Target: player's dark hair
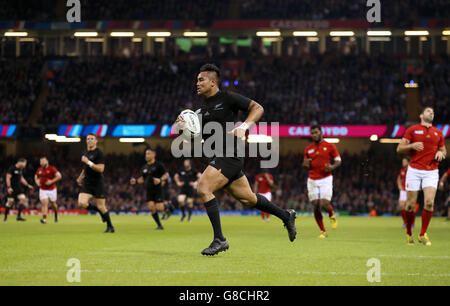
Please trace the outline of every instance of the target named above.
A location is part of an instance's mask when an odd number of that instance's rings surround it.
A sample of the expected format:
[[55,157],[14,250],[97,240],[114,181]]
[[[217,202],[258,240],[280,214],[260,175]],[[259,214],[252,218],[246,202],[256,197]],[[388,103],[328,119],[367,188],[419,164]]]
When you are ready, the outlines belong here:
[[88,133],[86,137],[89,136],[94,136],[96,138],[98,137],[96,135],[92,133]]
[[310,130],[318,129],[318,130],[322,131],[321,126],[317,124],[313,125],[310,127]]
[[19,158],[17,162],[25,162],[28,161],[24,158]]
[[48,160],[47,156],[41,156],[40,159],[44,159],[44,158]]
[[145,148],[144,153],[144,154],[148,151],[150,150],[151,151],[156,153],[157,152],[153,149],[151,149],[153,148],[149,146]]
[[204,64],[200,69],[200,72],[214,72],[216,73],[217,81],[221,80],[220,79],[220,70],[215,64],[207,63],[208,64]]
[[425,110],[429,108],[433,110],[434,112],[434,110],[433,106],[427,105],[426,105],[422,107],[420,115],[421,113],[422,115],[425,111]]

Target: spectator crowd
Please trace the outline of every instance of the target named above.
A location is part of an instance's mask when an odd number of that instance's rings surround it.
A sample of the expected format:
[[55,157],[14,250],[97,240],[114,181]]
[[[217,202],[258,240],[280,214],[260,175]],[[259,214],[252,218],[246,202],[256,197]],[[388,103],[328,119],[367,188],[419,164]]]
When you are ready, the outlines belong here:
[[[323,124],[385,124],[392,125],[405,123],[407,118],[404,83],[412,78],[421,85],[423,103],[434,106],[436,114],[435,122],[440,123],[450,122],[449,98],[450,94],[450,74],[449,63],[446,57],[426,57],[421,60],[421,71],[411,76],[402,61],[395,57],[359,55],[339,55],[327,53],[320,55],[308,55],[290,58],[258,56],[243,60],[240,68],[227,68],[228,59],[219,59],[214,62],[223,68],[222,89],[234,90],[259,102],[265,107],[265,114],[262,120],[287,124],[301,124],[317,122]],[[43,109],[40,124],[68,123],[93,124],[151,123],[164,124],[171,123],[181,110],[188,108],[197,109],[201,101],[195,94],[195,81],[200,65],[213,59],[192,60],[145,57],[128,58],[97,57],[93,58],[68,60],[64,68],[55,72],[54,85]]]
[[[140,0],[81,0],[81,12],[83,21],[90,20],[194,20],[200,25],[210,25],[213,20],[234,19],[281,19],[314,20],[333,19],[346,20],[357,19],[364,20],[368,9],[366,0],[242,0],[238,1],[224,0],[219,1],[211,0],[158,0],[154,1]],[[445,19],[450,15],[450,3],[445,0],[408,0],[404,1],[381,1],[381,8],[382,19],[396,26],[411,26],[414,21],[422,18]],[[51,0],[42,1],[8,0],[0,0],[0,20],[57,21],[65,20],[66,10],[65,1]]]

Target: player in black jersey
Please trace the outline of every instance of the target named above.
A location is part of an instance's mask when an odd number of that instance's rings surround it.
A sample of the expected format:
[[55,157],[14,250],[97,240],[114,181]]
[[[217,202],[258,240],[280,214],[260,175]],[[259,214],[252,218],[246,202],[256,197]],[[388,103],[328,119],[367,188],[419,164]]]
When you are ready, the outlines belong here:
[[169,185],[171,181],[170,175],[168,175],[167,180],[163,180],[161,183],[162,187],[164,210],[163,216],[162,216],[161,220],[167,220],[173,213],[175,209],[174,205],[172,204],[172,200],[170,197]]
[[[201,176],[198,186],[197,191],[205,206],[214,231],[214,239],[210,246],[202,251],[203,255],[215,255],[230,248],[222,233],[218,201],[214,195],[217,190],[224,189],[236,199],[246,206],[253,207],[276,216],[282,220],[287,230],[290,241],[294,241],[296,234],[295,221],[296,215],[294,210],[285,210],[272,203],[262,196],[253,192],[246,177],[243,172],[243,158],[238,157],[236,149],[228,145],[223,148],[218,148],[223,150],[219,156],[215,153],[209,164]],[[197,77],[197,94],[205,99],[201,109],[196,112],[202,116],[202,134],[205,144],[210,136],[204,133],[203,127],[210,122],[218,122],[224,131],[222,136],[226,145],[227,133],[235,135],[234,143],[236,144],[245,134],[246,130],[260,119],[264,112],[263,107],[253,100],[232,92],[223,91],[219,90],[220,78],[220,70],[213,63],[202,66]],[[248,113],[246,120],[239,127],[228,130],[227,122],[236,122],[239,111],[243,111]],[[179,117],[176,122],[175,130],[179,130],[184,123]],[[233,155],[229,157],[230,150]]]
[[193,206],[195,190],[201,175],[199,172],[192,168],[190,159],[186,159],[184,162],[184,169],[175,174],[174,179],[178,187],[182,187],[177,198],[178,204],[182,214],[180,221],[182,221],[186,218],[185,208],[186,202],[188,207],[188,222],[191,222],[191,218]]
[[28,200],[25,194],[24,186],[30,189],[33,189],[33,186],[29,184],[23,176],[23,171],[26,167],[27,163],[27,160],[21,157],[17,162],[8,169],[6,175],[7,201],[5,211],[4,222],[6,222],[10,210],[13,205],[17,203],[18,214],[16,218],[17,221],[27,221],[21,215],[23,210],[28,206]]
[[[106,188],[104,180],[105,160],[103,152],[97,148],[97,139],[96,135],[89,133],[86,138],[87,148],[87,152],[82,156],[81,160],[83,164],[83,169],[76,182],[81,186],[81,189],[78,198],[78,205],[83,208],[100,213],[102,221],[107,223],[107,228],[104,233],[114,233],[115,230],[111,222],[110,216],[105,204],[106,200]],[[91,198],[95,198],[96,206],[88,203]]]
[[152,216],[155,221],[157,225],[157,230],[164,230],[159,218],[158,212],[164,212],[165,208],[164,205],[163,190],[161,185],[162,181],[168,179],[168,174],[164,166],[161,162],[156,161],[156,152],[150,148],[145,149],[145,159],[146,163],[141,169],[141,176],[138,178],[130,178],[130,184],[132,185],[145,183],[146,185],[147,196],[146,201],[148,206],[152,213]]

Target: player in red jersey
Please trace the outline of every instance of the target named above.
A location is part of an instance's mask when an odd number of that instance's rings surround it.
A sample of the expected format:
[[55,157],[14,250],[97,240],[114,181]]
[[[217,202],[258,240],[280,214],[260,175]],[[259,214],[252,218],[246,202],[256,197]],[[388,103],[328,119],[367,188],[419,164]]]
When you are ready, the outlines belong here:
[[[440,180],[439,183],[439,187],[438,187],[440,191],[444,191],[444,189],[445,183],[447,179],[450,175],[450,167],[443,175]],[[445,204],[447,208],[447,220],[450,220],[450,194],[447,199]]]
[[422,212],[422,227],[418,239],[422,243],[427,246],[431,246],[431,242],[427,234],[427,230],[432,216],[434,206],[434,202],[439,180],[438,166],[439,162],[445,159],[447,153],[442,132],[432,125],[434,117],[434,111],[432,107],[425,107],[420,114],[421,123],[412,126],[407,129],[402,139],[397,148],[397,152],[401,154],[409,153],[411,158],[408,168],[406,179],[407,201],[406,205],[407,215],[407,241],[408,245],[414,244],[411,228],[414,212],[414,206],[417,201],[419,190],[422,189],[424,194],[424,208]]
[[304,155],[303,168],[309,170],[309,174],[307,186],[309,199],[314,207],[314,213],[315,219],[321,231],[319,238],[326,238],[328,235],[323,224],[322,210],[328,211],[332,229],[337,229],[337,222],[331,202],[333,190],[333,179],[332,172],[341,165],[341,158],[335,145],[327,142],[323,138],[321,127],[318,124],[311,126],[311,137],[314,142],[305,148]]
[[34,178],[36,185],[40,187],[39,194],[39,198],[42,205],[42,219],[39,221],[43,224],[46,224],[46,222],[48,211],[48,204],[50,203],[55,214],[55,222],[58,222],[57,206],[56,202],[57,198],[57,193],[56,182],[62,179],[61,173],[53,166],[49,165],[48,157],[40,157],[40,166],[37,170]]
[[[269,173],[268,173],[267,169],[263,169],[263,172],[259,174],[255,177],[254,189],[254,193],[258,193],[262,195],[268,199],[270,201],[272,201],[272,196],[271,189],[274,185],[274,181],[273,176]],[[261,217],[263,221],[269,221],[270,219],[270,214],[266,212],[261,211]]]

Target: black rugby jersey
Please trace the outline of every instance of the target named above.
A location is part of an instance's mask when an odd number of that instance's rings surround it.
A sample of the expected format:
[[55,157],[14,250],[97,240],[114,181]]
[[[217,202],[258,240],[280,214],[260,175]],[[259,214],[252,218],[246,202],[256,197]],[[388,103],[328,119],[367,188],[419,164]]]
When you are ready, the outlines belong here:
[[[200,116],[203,134],[202,135],[206,143],[209,137],[216,132],[213,130],[209,133],[205,133],[205,125],[210,122],[218,122],[222,127],[223,133],[222,138],[224,147],[218,151],[222,152],[222,156],[226,155],[237,156],[237,138],[234,136],[234,146],[226,145],[226,133],[230,132],[234,127],[234,125],[227,126],[227,122],[231,123],[235,123],[239,122],[239,111],[247,112],[250,104],[252,100],[237,93],[226,91],[218,91],[218,93],[211,97],[204,99],[200,109],[195,112]],[[219,156],[219,154],[215,154],[215,156]]]

